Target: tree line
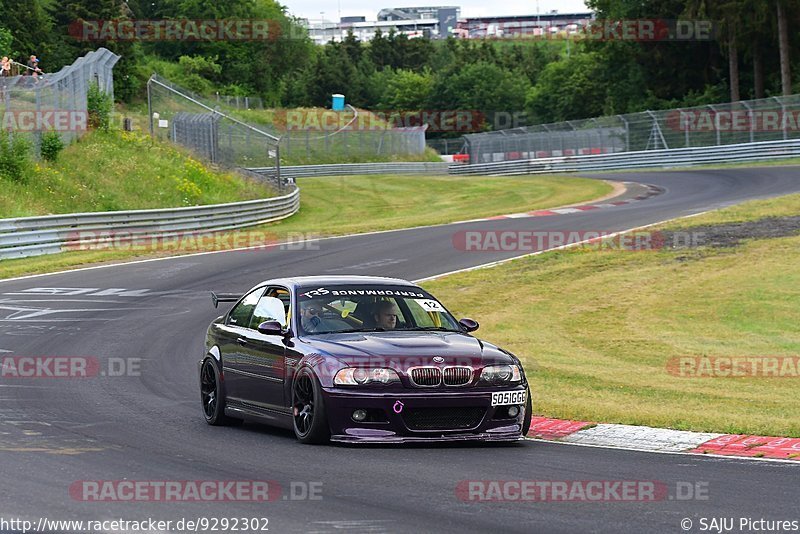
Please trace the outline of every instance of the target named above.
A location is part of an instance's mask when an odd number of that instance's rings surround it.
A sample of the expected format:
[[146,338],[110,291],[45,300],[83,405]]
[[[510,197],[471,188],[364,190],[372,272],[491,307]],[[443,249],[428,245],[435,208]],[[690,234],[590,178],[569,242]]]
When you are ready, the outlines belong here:
[[[409,38],[403,35],[379,33],[366,43],[350,35],[342,41],[315,46],[283,6],[272,0],[166,0],[156,3],[145,0],[0,0],[0,7],[7,15],[1,23],[10,38],[0,40],[4,55],[38,54],[45,70],[53,71],[96,46],[104,46],[124,56],[115,69],[115,96],[126,101],[142,99],[145,81],[154,70],[167,70],[167,76],[197,92],[261,96],[268,105],[287,107],[329,106],[331,93],[342,93],[357,107],[380,110],[464,110],[524,112],[530,124],[788,94],[800,68],[800,38],[794,29],[800,22],[800,0],[586,0],[599,20],[665,19],[710,20],[714,22],[713,39],[688,41],[607,39],[555,40],[512,39],[476,40]],[[76,21],[122,19],[270,19],[281,29],[276,38],[259,41],[213,41],[108,42],[75,40],[68,27]]]

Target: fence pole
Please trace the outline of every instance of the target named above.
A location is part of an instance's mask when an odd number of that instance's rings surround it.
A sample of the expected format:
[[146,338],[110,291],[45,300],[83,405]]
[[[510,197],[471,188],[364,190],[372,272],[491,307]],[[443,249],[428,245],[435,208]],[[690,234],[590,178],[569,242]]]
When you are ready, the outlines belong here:
[[748,105],[747,101],[739,101],[747,110],[748,117],[749,123],[749,140],[751,143],[754,142],[754,117],[752,108]]
[[149,126],[151,138],[154,137],[154,128],[153,117],[151,89],[151,80],[148,80],[147,85],[147,102],[148,106]]
[[713,124],[716,135],[716,144],[717,146],[721,145],[721,135],[720,131],[718,127],[717,119],[716,114],[717,116],[717,111],[712,104],[707,105],[712,110]]
[[782,124],[783,140],[788,140],[787,124],[787,120],[786,122],[785,117],[786,110],[785,105],[783,99],[776,97],[771,97],[777,101],[781,108],[781,118]]
[[625,150],[626,152],[630,151],[630,132],[629,123],[627,119],[625,119],[623,115],[618,115],[618,117],[623,123],[625,127]]

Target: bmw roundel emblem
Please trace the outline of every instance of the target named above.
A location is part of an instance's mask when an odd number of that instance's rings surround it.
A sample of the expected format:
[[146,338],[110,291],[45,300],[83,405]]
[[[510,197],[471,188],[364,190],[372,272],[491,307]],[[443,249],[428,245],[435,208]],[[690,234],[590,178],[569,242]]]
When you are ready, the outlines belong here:
[[433,362],[436,363],[442,363],[444,362],[444,358],[440,356],[437,356],[433,357]]

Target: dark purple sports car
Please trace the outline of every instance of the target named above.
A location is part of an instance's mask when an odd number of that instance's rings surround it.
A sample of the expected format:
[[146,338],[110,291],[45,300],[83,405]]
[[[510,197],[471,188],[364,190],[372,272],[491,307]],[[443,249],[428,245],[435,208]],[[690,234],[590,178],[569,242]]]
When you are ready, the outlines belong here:
[[479,326],[471,319],[456,320],[440,302],[422,288],[400,279],[354,276],[276,278],[260,283],[244,295],[212,294],[213,302],[237,302],[230,311],[214,320],[207,330],[206,355],[199,363],[202,405],[206,421],[212,425],[235,424],[247,418],[291,429],[301,443],[348,442],[514,441],[527,434],[531,418],[530,392],[521,363],[513,354],[469,335]]

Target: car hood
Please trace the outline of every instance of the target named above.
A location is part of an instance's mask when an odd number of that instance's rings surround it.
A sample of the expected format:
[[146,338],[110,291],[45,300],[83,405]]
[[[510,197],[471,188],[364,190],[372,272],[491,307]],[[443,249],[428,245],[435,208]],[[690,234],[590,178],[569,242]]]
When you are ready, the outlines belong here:
[[[356,366],[369,365],[375,367],[390,367],[400,370],[423,365],[469,365],[475,367],[496,363],[515,363],[513,358],[493,345],[482,341],[472,336],[456,332],[412,332],[390,331],[369,333],[330,334],[306,338],[304,341],[317,352],[333,356],[347,365]],[[444,361],[433,361],[434,357],[440,358]]]

